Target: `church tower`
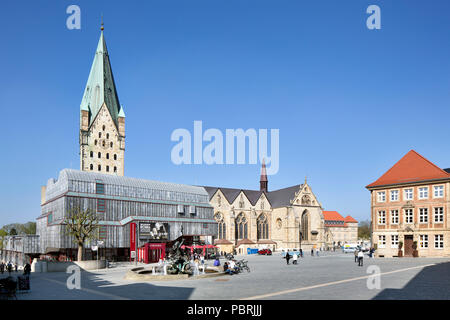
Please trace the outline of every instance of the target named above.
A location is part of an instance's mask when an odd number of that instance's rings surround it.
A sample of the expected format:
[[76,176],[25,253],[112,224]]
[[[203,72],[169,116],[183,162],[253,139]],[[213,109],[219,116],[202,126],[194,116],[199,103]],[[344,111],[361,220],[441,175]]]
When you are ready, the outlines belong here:
[[122,176],[124,175],[125,128],[125,116],[123,108],[119,102],[108,53],[103,33],[103,22],[102,24],[100,37],[80,107],[80,170],[85,171],[98,172]]
[[268,180],[267,176],[266,167],[264,159],[263,159],[261,171],[260,180],[260,191],[268,192]]

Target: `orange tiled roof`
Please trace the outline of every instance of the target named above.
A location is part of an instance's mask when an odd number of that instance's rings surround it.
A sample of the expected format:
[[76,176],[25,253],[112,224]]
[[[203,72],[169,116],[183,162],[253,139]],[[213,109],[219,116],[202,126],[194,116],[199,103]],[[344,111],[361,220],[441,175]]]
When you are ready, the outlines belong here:
[[376,181],[366,186],[366,188],[394,184],[406,183],[446,178],[450,178],[450,174],[446,172],[413,150],[411,150]]
[[349,215],[346,217],[345,218],[345,222],[352,223],[356,223],[359,221],[357,221],[352,217]]
[[324,218],[325,221],[329,220],[338,221],[344,221],[344,218],[336,211],[322,211]]

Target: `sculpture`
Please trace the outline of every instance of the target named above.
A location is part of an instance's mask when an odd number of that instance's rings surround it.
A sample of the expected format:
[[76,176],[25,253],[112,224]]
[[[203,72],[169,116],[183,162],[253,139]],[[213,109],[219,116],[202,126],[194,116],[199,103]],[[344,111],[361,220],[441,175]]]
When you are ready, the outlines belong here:
[[168,255],[167,262],[167,273],[172,274],[176,274],[181,273],[188,274],[192,275],[192,270],[189,258],[181,248],[184,242],[184,238],[180,241],[176,241],[172,247]]

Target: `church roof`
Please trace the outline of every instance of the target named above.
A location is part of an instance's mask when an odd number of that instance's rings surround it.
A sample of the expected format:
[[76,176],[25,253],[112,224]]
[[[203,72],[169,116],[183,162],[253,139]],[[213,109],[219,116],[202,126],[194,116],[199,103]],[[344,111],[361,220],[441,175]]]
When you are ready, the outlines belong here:
[[303,185],[297,185],[285,188],[268,192],[261,191],[257,190],[252,190],[228,188],[204,186],[205,190],[208,192],[210,200],[214,195],[219,188],[229,203],[233,203],[240,193],[242,191],[246,196],[249,200],[252,205],[255,205],[263,192],[273,208],[283,207],[291,205],[290,201],[295,198],[295,193],[301,189]]
[[376,181],[366,186],[366,188],[388,185],[417,182],[439,179],[450,179],[450,174],[437,166],[413,150],[411,150],[395,164]]
[[[120,111],[120,105],[112,71],[108,52],[102,30],[100,37],[90,72],[80,107],[80,110],[85,110],[90,112],[89,125],[91,125],[103,104],[104,102],[111,115],[116,127],[118,127],[118,123],[117,119]],[[123,110],[122,113],[124,117]]]

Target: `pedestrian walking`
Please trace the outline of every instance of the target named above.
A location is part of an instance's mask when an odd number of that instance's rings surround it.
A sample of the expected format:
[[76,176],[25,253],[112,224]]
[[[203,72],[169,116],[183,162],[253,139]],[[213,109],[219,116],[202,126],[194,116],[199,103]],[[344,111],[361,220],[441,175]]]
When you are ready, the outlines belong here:
[[24,267],[24,275],[29,275],[31,271],[31,265],[28,263],[26,263]]
[[358,256],[358,266],[363,266],[363,259],[364,255],[362,251],[359,251]]
[[314,256],[314,249],[312,247],[311,252],[311,256]]
[[358,262],[358,250],[355,250],[354,253],[354,257],[355,263]]
[[286,251],[286,258],[285,256],[287,264],[288,266],[289,264],[290,256],[288,251],[287,253]]
[[7,270],[9,274],[10,275],[12,271],[12,265],[10,261],[7,266]]
[[296,252],[293,254],[293,264],[297,264],[298,256]]
[[18,266],[16,262],[14,266],[15,272],[19,271],[18,270]]
[[319,256],[319,250],[320,249],[316,248],[316,256]]
[[300,251],[300,257],[303,258],[303,252],[301,248]]
[[0,265],[0,270],[1,274],[3,274],[5,269],[5,265],[2,261]]

